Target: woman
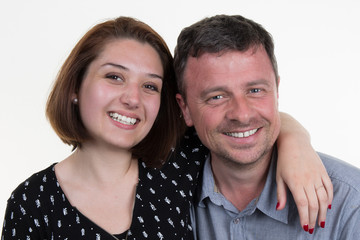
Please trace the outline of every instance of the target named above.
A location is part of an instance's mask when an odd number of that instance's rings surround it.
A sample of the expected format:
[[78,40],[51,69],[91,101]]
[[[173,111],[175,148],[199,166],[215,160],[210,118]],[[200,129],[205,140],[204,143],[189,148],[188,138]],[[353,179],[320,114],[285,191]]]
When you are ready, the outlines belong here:
[[[176,149],[171,149],[177,144],[184,127],[175,98],[176,84],[172,64],[172,57],[165,43],[159,35],[147,25],[131,18],[122,17],[96,25],[78,42],[61,69],[47,103],[47,115],[54,130],[65,143],[73,146],[75,151],[66,159],[32,176],[18,187],[9,198],[3,229],[3,239],[179,239],[192,239],[189,210],[197,184],[197,179],[207,152],[190,129]],[[294,166],[290,162],[287,168]],[[288,131],[282,136],[287,137]]]

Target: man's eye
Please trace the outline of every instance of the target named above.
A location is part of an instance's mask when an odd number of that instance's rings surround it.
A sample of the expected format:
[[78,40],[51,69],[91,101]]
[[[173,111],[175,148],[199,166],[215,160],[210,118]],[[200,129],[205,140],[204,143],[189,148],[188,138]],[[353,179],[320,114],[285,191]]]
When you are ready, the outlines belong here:
[[250,93],[257,93],[261,92],[261,89],[257,88],[253,89],[252,90],[251,88]]
[[221,95],[217,95],[210,98],[212,100],[222,99],[224,97]]
[[216,104],[221,104],[219,103],[223,102],[224,96],[222,95],[216,95],[214,96],[208,97],[206,101],[207,103],[211,105]]

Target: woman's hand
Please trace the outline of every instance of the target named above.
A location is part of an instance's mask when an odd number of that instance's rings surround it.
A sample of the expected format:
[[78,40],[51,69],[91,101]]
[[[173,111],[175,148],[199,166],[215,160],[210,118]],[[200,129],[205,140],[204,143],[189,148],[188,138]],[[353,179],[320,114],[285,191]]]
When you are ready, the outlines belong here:
[[282,124],[280,134],[277,142],[278,150],[278,161],[276,178],[277,184],[278,205],[276,209],[280,210],[284,208],[286,203],[286,186],[291,191],[298,209],[301,224],[304,230],[312,234],[316,224],[316,219],[318,215],[318,226],[325,227],[327,208],[331,209],[331,204],[333,197],[333,187],[331,181],[321,160],[311,145],[310,140],[310,136],[300,123],[287,114],[281,113],[281,118]]

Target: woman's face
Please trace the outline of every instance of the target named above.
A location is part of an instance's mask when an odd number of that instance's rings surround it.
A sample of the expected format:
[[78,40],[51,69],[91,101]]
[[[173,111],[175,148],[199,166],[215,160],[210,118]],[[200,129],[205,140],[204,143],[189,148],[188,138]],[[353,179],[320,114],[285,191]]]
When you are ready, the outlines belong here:
[[91,138],[90,141],[96,144],[106,145],[129,150],[143,139],[149,132],[158,114],[160,106],[161,92],[163,81],[163,67],[159,56],[155,49],[147,43],[141,43],[135,40],[129,39],[118,39],[108,43],[97,59],[94,60],[89,66],[82,82],[78,96],[81,119]]

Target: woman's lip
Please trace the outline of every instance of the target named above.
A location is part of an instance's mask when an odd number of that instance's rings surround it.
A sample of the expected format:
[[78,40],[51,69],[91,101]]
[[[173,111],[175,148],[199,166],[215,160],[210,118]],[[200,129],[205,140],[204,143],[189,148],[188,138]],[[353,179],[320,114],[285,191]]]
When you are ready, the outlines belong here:
[[130,125],[134,125],[140,121],[137,117],[132,117],[135,115],[130,116],[128,115],[122,114],[115,112],[109,112],[108,114],[113,120],[123,124]]

